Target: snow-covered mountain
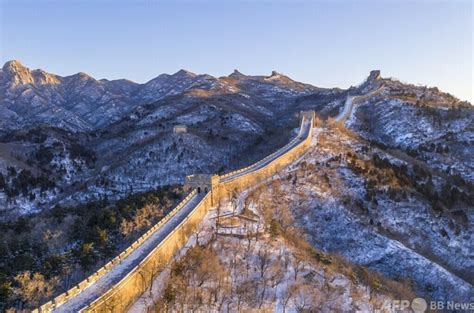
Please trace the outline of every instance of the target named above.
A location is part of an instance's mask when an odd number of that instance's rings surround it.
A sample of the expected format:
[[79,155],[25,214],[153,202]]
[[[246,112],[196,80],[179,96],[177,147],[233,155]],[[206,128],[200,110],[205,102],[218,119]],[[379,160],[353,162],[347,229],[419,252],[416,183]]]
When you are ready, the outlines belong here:
[[353,113],[347,124],[353,130],[373,144],[378,145],[397,153],[402,157],[414,159],[426,163],[434,170],[447,174],[461,177],[474,184],[474,162],[473,156],[474,128],[474,109],[469,103],[460,101],[451,95],[440,91],[436,88],[405,84],[393,79],[383,79],[379,76],[376,81],[377,91],[370,96],[360,98],[354,106]]
[[[97,80],[83,73],[63,77],[40,70],[30,70],[17,61],[8,61],[0,72],[0,132],[2,149],[0,159],[0,170],[9,187],[0,192],[2,210],[15,213],[37,211],[60,202],[80,202],[102,197],[119,198],[132,192],[143,191],[161,185],[182,183],[185,175],[197,172],[213,172],[232,169],[263,156],[284,143],[291,134],[291,129],[297,126],[296,114],[301,110],[345,96],[345,91],[337,89],[323,89],[294,81],[274,71],[270,76],[247,76],[236,71],[229,76],[217,78],[209,75],[199,75],[182,70],[172,75],[163,74],[142,85],[126,80]],[[188,134],[173,134],[172,129],[177,123],[188,126]],[[25,188],[19,188],[18,177],[24,169],[24,177],[32,178]],[[317,95],[319,100],[308,102],[298,102],[302,96]]]
[[190,90],[194,90],[196,96],[199,92],[211,95],[242,93],[249,93],[254,96],[258,93],[262,93],[261,98],[271,98],[277,94],[292,95],[300,95],[322,90],[308,85],[296,82],[283,75],[274,72],[270,77],[234,76],[216,78],[209,75],[199,75],[183,70],[179,71],[173,75],[163,74],[144,84],[138,84],[125,79],[109,81],[105,79],[97,80],[84,73],[63,77],[40,70],[31,70],[24,66],[17,60],[6,62],[0,72],[0,115],[1,119],[0,129],[22,128],[41,123],[73,131],[84,131],[102,128],[121,119],[139,106],[155,102],[165,97],[177,95]]
[[[100,198],[117,199],[131,193],[148,190],[158,186],[182,183],[185,176],[194,173],[206,173],[231,170],[261,158],[286,142],[297,125],[297,113],[302,110],[313,109],[323,118],[338,115],[348,98],[355,96],[359,99],[347,124],[362,137],[378,145],[382,144],[423,162],[428,162],[434,169],[462,177],[472,183],[472,130],[473,112],[472,107],[437,89],[413,86],[382,78],[379,71],[372,71],[363,83],[347,90],[320,88],[298,82],[274,70],[269,76],[253,76],[245,75],[236,70],[228,76],[216,78],[206,74],[200,75],[181,70],[172,75],[163,74],[142,85],[126,80],[97,80],[83,73],[63,77],[40,70],[30,70],[17,61],[8,61],[0,72],[0,170],[5,182],[0,195],[1,211],[8,215],[36,211],[61,203],[78,203]],[[185,124],[189,131],[185,134],[173,134],[173,125]],[[21,185],[20,174],[27,182]]]
[[[474,204],[474,110],[472,106],[434,88],[412,85],[381,77],[380,71],[372,71],[362,83],[348,89],[325,89],[298,82],[278,72],[265,76],[248,76],[236,70],[228,76],[218,77],[181,70],[173,75],[163,74],[142,85],[126,80],[97,80],[83,73],[65,77],[27,68],[17,61],[9,61],[0,70],[0,222],[8,227],[8,245],[0,245],[2,262],[22,271],[36,269],[37,264],[43,264],[45,272],[71,264],[99,262],[87,259],[89,248],[78,243],[104,242],[103,250],[93,252],[96,257],[116,251],[105,244],[112,242],[124,245],[134,237],[124,237],[123,229],[146,230],[150,217],[159,218],[179,198],[180,188],[158,189],[147,195],[139,193],[163,186],[181,184],[187,174],[228,171],[256,161],[286,143],[298,127],[298,113],[302,110],[315,110],[319,117],[316,142],[301,160],[272,182],[250,192],[248,200],[236,199],[232,205],[253,208],[277,238],[267,238],[255,247],[285,250],[290,264],[272,263],[278,271],[303,257],[306,263],[304,281],[326,286],[324,296],[342,310],[356,303],[362,310],[379,307],[382,301],[413,294],[436,300],[473,301],[472,286],[474,282],[472,255]],[[286,227],[303,228],[308,243],[322,252],[301,255],[298,246],[289,245],[278,237]],[[119,212],[125,223],[105,234],[99,226],[110,225]],[[175,125],[186,125],[187,133],[173,133]],[[276,302],[258,288],[261,301]],[[227,262],[224,248],[214,258]],[[79,282],[88,271],[73,272]],[[145,206],[147,196],[160,208]],[[244,253],[232,249],[232,259]],[[336,116],[346,116],[344,122],[332,120]],[[4,272],[11,276],[16,272],[7,268]],[[20,232],[21,249],[15,239]],[[19,254],[21,263],[11,262]],[[368,269],[383,274],[375,277]],[[294,284],[299,285],[298,275],[294,275]],[[301,244],[302,233],[294,243]]]

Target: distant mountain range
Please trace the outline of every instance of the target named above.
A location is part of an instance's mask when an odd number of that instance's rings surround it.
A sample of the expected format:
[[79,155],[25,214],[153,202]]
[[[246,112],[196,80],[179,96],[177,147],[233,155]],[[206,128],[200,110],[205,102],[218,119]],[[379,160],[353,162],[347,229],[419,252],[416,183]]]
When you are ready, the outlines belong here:
[[84,131],[101,128],[119,120],[141,105],[152,103],[164,98],[181,94],[192,97],[207,96],[240,95],[247,95],[265,99],[280,94],[286,97],[321,92],[331,93],[331,91],[296,82],[286,76],[273,72],[271,76],[247,76],[236,71],[227,77],[216,78],[209,75],[199,75],[183,70],[172,75],[162,74],[144,84],[140,84],[124,79],[110,81],[105,79],[97,80],[84,73],[63,77],[40,70],[31,70],[24,66],[18,61],[14,60],[6,63],[0,72],[0,115],[2,128],[19,128],[38,123],[42,123],[74,131]]
[[[67,255],[78,243],[66,244],[65,238],[76,231],[71,225],[83,224],[80,205],[87,211],[107,207],[107,203],[162,186],[182,184],[186,175],[197,173],[221,173],[247,165],[269,154],[288,142],[298,129],[298,113],[303,110],[314,110],[320,119],[314,144],[298,165],[289,172],[275,178],[276,184],[263,186],[260,191],[273,201],[271,208],[283,207],[295,213],[295,224],[303,227],[311,243],[322,251],[336,253],[355,263],[396,279],[410,279],[404,284],[412,286],[419,296],[443,300],[472,301],[473,269],[472,255],[474,207],[474,107],[434,87],[412,85],[381,77],[380,71],[371,71],[361,84],[348,89],[320,88],[295,81],[275,71],[268,76],[248,76],[236,71],[225,77],[195,74],[182,70],[172,75],[163,74],[142,85],[126,80],[97,80],[84,73],[63,77],[40,70],[30,70],[17,61],[9,61],[0,70],[0,223],[22,233],[22,245],[9,235],[10,251],[0,244],[3,264],[14,264],[16,268],[30,270],[45,261],[45,251]],[[31,254],[31,237],[42,241],[34,262]],[[371,275],[351,271],[351,280],[358,284],[361,275],[372,280]],[[186,125],[187,133],[173,133],[175,125]],[[382,290],[391,289],[373,278],[373,284]],[[345,121],[335,121],[332,117],[348,113]],[[18,250],[24,256],[17,265]],[[94,232],[85,224],[86,235]],[[272,245],[287,242],[272,239]],[[45,239],[51,247],[43,251]],[[104,215],[104,225],[112,215]],[[257,194],[252,202],[264,198]],[[266,207],[268,202],[255,203]]]
[[[139,84],[126,80],[97,80],[84,73],[63,77],[40,70],[30,70],[18,61],[8,61],[0,72],[0,172],[5,178],[7,188],[0,192],[1,211],[10,214],[33,212],[61,203],[76,203],[105,197],[116,199],[135,192],[148,190],[157,186],[182,183],[185,176],[192,173],[209,173],[234,169],[264,156],[285,143],[292,135],[291,130],[297,126],[297,113],[302,110],[314,110],[323,118],[337,115],[349,96],[367,96],[366,102],[357,105],[347,125],[366,139],[422,157],[440,170],[457,173],[470,181],[474,180],[470,145],[472,141],[472,106],[436,89],[405,84],[381,77],[379,71],[374,71],[359,85],[346,90],[337,88],[328,89],[297,82],[275,71],[268,76],[253,76],[245,75],[236,70],[228,76],[218,78],[205,74],[199,75],[183,70],[172,75],[162,74],[144,84]],[[173,134],[172,129],[177,123],[188,126],[188,133],[184,135]],[[28,182],[20,186],[16,175],[24,170]],[[444,153],[445,149],[456,153]],[[440,150],[445,154],[435,154]]]

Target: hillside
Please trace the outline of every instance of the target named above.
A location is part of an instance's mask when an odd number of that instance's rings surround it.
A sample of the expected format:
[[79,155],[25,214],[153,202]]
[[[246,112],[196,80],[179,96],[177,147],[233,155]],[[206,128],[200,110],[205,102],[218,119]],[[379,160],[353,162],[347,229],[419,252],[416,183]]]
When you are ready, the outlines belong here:
[[[58,204],[74,204],[105,198],[115,200],[136,192],[146,191],[156,187],[183,182],[185,175],[196,172],[207,173],[230,170],[257,160],[285,143],[291,135],[291,130],[297,126],[297,112],[344,97],[345,91],[337,89],[323,89],[296,82],[276,71],[269,76],[248,76],[235,72],[227,77],[215,78],[209,75],[198,75],[182,70],[172,75],[163,74],[145,84],[138,84],[125,80],[116,81],[96,80],[83,73],[62,77],[39,70],[30,70],[17,61],[6,62],[0,74],[0,108],[6,112],[0,120],[0,168],[6,187],[0,194],[1,210],[5,217],[40,211]],[[173,134],[172,129],[176,124],[188,126],[187,134]],[[299,101],[304,96],[317,97],[310,102]],[[28,179],[27,183],[20,183],[19,174]]]
[[[236,195],[209,214],[198,234],[199,242],[194,238],[188,242],[188,246],[179,253],[168,271],[156,278],[154,289],[142,296],[132,309],[135,313],[146,308],[198,308],[208,310],[219,307],[267,310],[315,310],[325,312],[357,309],[369,311],[382,308],[390,299],[411,299],[416,296],[435,301],[471,302],[474,298],[472,273],[474,265],[470,256],[472,249],[473,191],[471,183],[463,182],[460,186],[458,178],[447,173],[430,175],[429,164],[397,157],[393,150],[377,146],[344,127],[342,123],[330,120],[320,124],[315,137],[317,142],[299,162],[256,188]],[[221,292],[203,302],[196,301],[196,295],[212,294],[217,285]],[[201,258],[211,259],[217,272],[204,276],[208,265]],[[427,186],[426,179],[432,180],[433,189]],[[189,288],[182,288],[184,280]]]
[[[320,132],[318,143],[302,161],[301,166],[286,179],[281,180],[282,188],[287,196],[281,205],[291,208],[298,222],[305,230],[313,244],[324,251],[341,255],[351,261],[393,278],[410,280],[417,294],[428,299],[466,301],[472,300],[473,281],[472,272],[473,263],[470,257],[472,249],[473,190],[471,185],[456,185],[456,180],[449,176],[432,176],[416,163],[404,161],[387,150],[374,146],[354,133],[347,130],[337,123],[330,124]],[[427,185],[426,180],[432,181],[433,186]]]
[[338,255],[323,252],[311,246],[304,238],[304,232],[297,224],[289,208],[276,199],[287,199],[288,195],[281,187],[281,182],[277,180],[260,186],[248,192],[244,192],[209,213],[205,218],[196,236],[192,237],[166,270],[156,277],[150,292],[146,292],[131,308],[129,312],[143,312],[150,309],[160,312],[167,310],[236,311],[257,311],[282,312],[286,311],[321,312],[348,311],[355,309],[363,311],[373,311],[382,307],[390,300],[402,298],[413,298],[414,294],[407,281],[396,281],[375,273],[364,267],[348,263]]
[[471,156],[473,152],[472,147],[474,136],[474,110],[469,103],[460,101],[451,95],[441,92],[436,88],[430,88],[405,84],[391,79],[379,79],[380,91],[374,95],[365,99],[355,106],[352,118],[348,121],[347,125],[363,138],[368,140],[373,144],[382,146],[406,158],[412,158],[427,164],[433,170],[453,176],[458,176],[472,184],[474,180],[474,162]]
[[[297,82],[275,71],[270,76],[248,76],[236,71],[225,77],[195,74],[182,70],[172,75],[163,74],[142,85],[125,80],[97,80],[83,73],[65,77],[27,68],[17,61],[6,62],[0,73],[0,217],[3,230],[0,247],[3,267],[0,277],[0,302],[11,304],[21,298],[30,308],[65,290],[88,275],[142,234],[186,194],[180,186],[186,175],[197,173],[222,173],[245,166],[275,151],[296,135],[300,110],[314,110],[319,117],[311,149],[296,165],[255,190],[238,195],[221,207],[256,221],[261,237],[229,235],[225,232],[242,218],[229,218],[229,224],[205,230],[212,237],[193,248],[172,266],[171,278],[161,278],[165,290],[176,290],[183,279],[189,280],[194,292],[208,294],[193,276],[175,270],[204,256],[212,259],[218,269],[236,265],[234,271],[221,271],[227,282],[233,282],[206,307],[212,309],[231,294],[228,306],[258,309],[281,306],[286,296],[290,307],[345,310],[349,307],[376,309],[386,300],[415,295],[442,300],[473,301],[472,229],[474,196],[473,163],[474,112],[472,106],[436,89],[402,83],[396,80],[382,78],[379,71],[372,71],[360,85],[345,90],[320,88]],[[197,304],[189,293],[176,293],[173,301],[165,300],[158,289],[155,299],[171,307]],[[46,280],[45,289],[32,298],[17,287],[29,282],[40,283]],[[187,133],[173,133],[175,125],[187,125]],[[324,288],[325,292],[317,295],[308,293],[309,288]],[[240,267],[248,269],[246,278],[236,277]],[[228,254],[237,255],[240,263],[230,263]],[[293,280],[281,273],[293,268]],[[270,270],[258,269],[263,259]],[[221,280],[211,275],[209,285]],[[282,279],[291,282],[293,287],[282,284]],[[324,302],[321,297],[331,297],[334,301]],[[284,254],[284,263],[277,261]]]
[[[367,311],[383,308],[385,302],[394,299],[411,299],[416,296],[435,301],[469,302],[474,299],[472,249],[473,191],[472,184],[448,173],[429,172],[430,165],[416,159],[407,159],[384,145],[375,145],[347,128],[341,122],[330,120],[319,123],[315,137],[316,143],[299,162],[253,189],[234,196],[209,214],[198,234],[198,243],[192,238],[166,272],[158,276],[150,293],[145,293],[134,305],[132,312],[143,311],[145,307],[160,310],[164,308],[197,308],[207,310],[223,307],[273,311],[285,309],[329,312],[357,309]],[[210,259],[216,271],[206,276],[207,263],[202,258]],[[196,301],[196,295],[207,297],[208,293],[216,295],[203,302]],[[356,120],[354,112],[347,123]],[[213,293],[217,285],[222,292]],[[183,280],[189,288],[183,289]]]

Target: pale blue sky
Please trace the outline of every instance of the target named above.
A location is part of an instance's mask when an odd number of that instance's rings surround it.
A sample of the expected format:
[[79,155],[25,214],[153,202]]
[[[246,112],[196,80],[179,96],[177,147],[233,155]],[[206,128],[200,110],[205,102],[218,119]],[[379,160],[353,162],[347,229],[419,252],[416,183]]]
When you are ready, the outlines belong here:
[[235,68],[247,74],[269,74],[273,69],[282,72],[297,80],[324,87],[336,86],[345,88],[357,84],[366,77],[371,69],[381,69],[383,77],[396,77],[403,81],[438,87],[463,99],[473,101],[473,5],[471,0],[461,1],[307,1],[99,1],[48,1],[0,0],[0,63],[16,58],[31,68],[39,68],[62,75],[68,75],[83,71],[97,78],[126,78],[142,83],[164,72],[172,73],[182,68],[199,73],[207,73],[217,76],[228,75]]

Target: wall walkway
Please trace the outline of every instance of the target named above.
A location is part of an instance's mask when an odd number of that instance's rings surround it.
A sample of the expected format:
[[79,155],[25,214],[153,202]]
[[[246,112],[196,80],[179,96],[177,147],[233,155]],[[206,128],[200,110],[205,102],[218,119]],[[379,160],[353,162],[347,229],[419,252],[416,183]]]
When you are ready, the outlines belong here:
[[185,244],[187,240],[195,231],[209,209],[234,193],[247,189],[276,174],[296,160],[308,150],[312,139],[314,118],[314,112],[301,112],[301,123],[298,135],[286,145],[265,158],[247,167],[221,176],[213,175],[210,182],[211,191],[198,193],[194,188],[187,197],[164,218],[123,252],[92,275],[66,292],[38,308],[33,312],[124,312],[142,293],[146,291],[157,274],[164,268],[175,252]]

